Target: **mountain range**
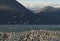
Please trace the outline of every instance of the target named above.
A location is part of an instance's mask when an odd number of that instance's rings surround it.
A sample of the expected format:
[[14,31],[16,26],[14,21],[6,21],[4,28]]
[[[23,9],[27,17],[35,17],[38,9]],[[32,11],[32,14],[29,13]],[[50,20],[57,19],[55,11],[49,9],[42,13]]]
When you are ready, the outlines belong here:
[[41,21],[43,21],[43,24],[60,24],[60,8],[56,8],[49,6],[47,6],[45,7],[39,10],[41,11],[37,14],[41,16],[40,17]]
[[[15,24],[19,24],[24,25],[29,24],[30,25],[34,25],[47,24],[60,24],[60,8],[56,8],[49,6],[47,6],[38,10],[37,11],[37,12],[35,11],[37,10],[34,11],[34,12],[30,10],[26,8],[20,3],[19,3],[15,0],[0,0],[0,24],[6,25],[7,23],[8,25],[12,24],[10,25]],[[36,13],[33,13],[35,12],[36,12]]]

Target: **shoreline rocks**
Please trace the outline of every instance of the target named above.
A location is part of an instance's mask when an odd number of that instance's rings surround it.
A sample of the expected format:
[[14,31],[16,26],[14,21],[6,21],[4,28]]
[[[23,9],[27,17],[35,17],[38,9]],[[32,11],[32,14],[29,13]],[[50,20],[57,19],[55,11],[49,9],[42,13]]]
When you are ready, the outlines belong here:
[[20,32],[0,32],[0,41],[60,41],[60,31],[56,31],[46,30],[30,30],[32,31]]

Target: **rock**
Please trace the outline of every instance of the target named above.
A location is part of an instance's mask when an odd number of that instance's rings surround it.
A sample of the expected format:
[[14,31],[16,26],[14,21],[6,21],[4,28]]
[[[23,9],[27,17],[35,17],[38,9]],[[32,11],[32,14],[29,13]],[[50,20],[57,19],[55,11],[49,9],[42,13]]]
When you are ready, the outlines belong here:
[[46,30],[31,30],[33,31],[20,32],[0,32],[0,41],[60,41],[60,31],[56,31]]

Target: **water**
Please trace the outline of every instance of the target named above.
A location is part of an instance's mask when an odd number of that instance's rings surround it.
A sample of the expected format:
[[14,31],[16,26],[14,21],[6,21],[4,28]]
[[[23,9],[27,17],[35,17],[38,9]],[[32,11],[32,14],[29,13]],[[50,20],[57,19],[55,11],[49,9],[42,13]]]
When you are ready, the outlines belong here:
[[20,32],[32,30],[36,30],[43,29],[56,30],[60,30],[60,25],[0,25],[0,31],[3,32]]

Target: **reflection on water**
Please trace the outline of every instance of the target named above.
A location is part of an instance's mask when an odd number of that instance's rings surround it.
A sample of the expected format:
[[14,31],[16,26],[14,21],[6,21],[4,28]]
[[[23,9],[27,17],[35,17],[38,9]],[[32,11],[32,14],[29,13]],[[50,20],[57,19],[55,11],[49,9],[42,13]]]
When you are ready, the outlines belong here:
[[8,31],[6,32],[10,31],[15,32],[20,32],[24,31],[33,30],[43,29],[56,30],[60,30],[60,25],[0,25],[0,31]]

